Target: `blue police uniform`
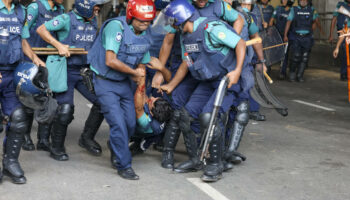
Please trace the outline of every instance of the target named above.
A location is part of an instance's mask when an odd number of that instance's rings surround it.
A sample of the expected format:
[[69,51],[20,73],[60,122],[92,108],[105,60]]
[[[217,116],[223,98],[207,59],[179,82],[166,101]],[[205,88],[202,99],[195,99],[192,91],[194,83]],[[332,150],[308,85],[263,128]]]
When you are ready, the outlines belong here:
[[[96,155],[100,155],[101,152],[99,144],[95,144],[97,151],[90,151],[91,149],[84,141],[93,139],[99,127],[103,120],[103,116],[99,111],[99,104],[95,95],[91,93],[83,82],[83,79],[79,72],[83,68],[88,68],[87,57],[86,55],[71,55],[67,60],[67,83],[68,87],[67,91],[59,93],[55,93],[55,97],[59,105],[59,108],[53,123],[52,132],[52,147],[50,156],[59,161],[68,160],[68,156],[65,151],[64,142],[68,126],[73,119],[74,109],[74,89],[77,89],[86,99],[90,101],[93,105],[88,118],[85,124],[84,131],[79,141],[79,145],[85,148],[90,152]],[[97,31],[97,27],[96,20],[86,21],[84,18],[73,11],[72,11],[67,14],[60,15],[45,23],[45,26],[48,31],[55,32],[59,41],[62,43],[71,47],[82,48],[89,51],[96,37]]]
[[[110,142],[113,153],[116,155],[117,163],[116,169],[120,170],[132,167],[131,166],[131,154],[129,150],[128,143],[130,136],[135,132],[136,118],[134,103],[134,92],[132,88],[132,82],[129,75],[112,69],[105,64],[105,58],[106,50],[113,50],[105,47],[107,43],[118,41],[116,42],[120,43],[119,49],[113,51],[117,54],[117,58],[132,68],[136,68],[138,64],[149,62],[149,57],[146,61],[144,58],[148,52],[151,45],[151,41],[148,34],[144,32],[140,35],[136,35],[125,20],[125,17],[119,17],[106,21],[101,28],[101,32],[89,52],[88,57],[88,61],[91,65],[92,70],[95,72],[94,80],[94,84],[97,97],[101,105],[101,110],[110,127]],[[114,26],[113,23],[118,24],[122,27],[122,31],[113,33],[116,34],[115,39],[112,37],[112,41],[106,40],[107,28],[110,26]]]
[[56,4],[52,10],[49,6],[47,1],[45,0],[39,0],[29,5],[27,9],[28,14],[27,15],[27,19],[30,32],[30,38],[28,39],[28,43],[33,47],[45,47],[49,44],[43,40],[36,32],[36,29],[40,26],[46,22],[51,20],[55,17],[64,13],[64,9],[62,5],[56,6]]
[[291,40],[293,40],[292,44],[291,49],[293,53],[292,62],[290,66],[290,80],[293,81],[297,78],[298,81],[302,82],[303,78],[304,70],[306,69],[309,57],[310,52],[314,42],[313,38],[313,34],[312,25],[314,21],[318,16],[313,7],[307,6],[303,8],[299,6],[292,7],[288,17],[288,21],[292,21],[291,28],[292,33],[290,36]]
[[[338,2],[336,9],[333,13],[333,16],[337,17],[337,29],[338,31],[343,29],[344,28],[344,24],[347,17],[346,16],[342,14],[337,12],[337,9],[343,6],[345,9],[350,10],[350,4],[346,2]],[[346,55],[347,54],[343,53],[341,55],[341,67],[340,71],[341,77],[347,77],[347,60]],[[341,52],[346,52],[345,45],[345,40],[341,45]]]
[[[274,12],[272,17],[276,20],[276,24],[275,25],[280,34],[283,39],[284,36],[284,32],[287,21],[290,11],[290,9],[286,10],[287,7],[281,6],[277,6]],[[290,39],[289,44],[282,67],[280,73],[281,74],[284,76],[286,75],[287,63],[288,65],[289,51],[291,45],[292,47],[292,39],[291,41]]]
[[[1,0],[0,2],[0,18],[2,19],[0,22],[0,72],[2,76],[2,81],[0,84],[0,100],[3,113],[8,116],[10,120],[6,129],[6,137],[4,141],[3,164],[3,173],[11,177],[13,182],[18,183],[25,183],[26,179],[24,173],[19,164],[18,159],[21,147],[23,143],[23,135],[27,130],[28,124],[26,115],[24,110],[16,95],[16,91],[14,83],[13,84],[14,70],[23,58],[22,45],[22,39],[25,39],[29,37],[29,31],[27,26],[25,23],[25,13],[22,6],[11,4],[10,12]],[[0,173],[0,181],[2,177],[2,173]]]
[[273,6],[269,5],[266,6],[266,8],[263,4],[262,7],[262,9],[264,20],[266,23],[270,23],[269,22],[273,14],[274,10]]

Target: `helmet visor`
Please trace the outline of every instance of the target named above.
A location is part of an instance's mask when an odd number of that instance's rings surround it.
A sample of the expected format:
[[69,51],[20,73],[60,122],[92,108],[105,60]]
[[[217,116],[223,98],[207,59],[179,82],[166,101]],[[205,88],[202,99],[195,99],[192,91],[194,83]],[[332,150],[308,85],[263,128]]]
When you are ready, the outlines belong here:
[[155,19],[151,27],[152,31],[154,31],[161,34],[165,34],[169,32],[169,26],[172,26],[175,22],[175,18],[165,15],[163,11],[161,11],[157,17]]

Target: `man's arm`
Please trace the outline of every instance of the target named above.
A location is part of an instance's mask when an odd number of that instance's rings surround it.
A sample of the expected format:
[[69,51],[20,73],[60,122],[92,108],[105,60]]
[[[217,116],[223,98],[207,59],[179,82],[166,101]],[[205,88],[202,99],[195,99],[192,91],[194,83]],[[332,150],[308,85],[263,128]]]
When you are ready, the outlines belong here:
[[141,77],[143,78],[140,78],[138,86],[134,95],[134,100],[136,115],[137,118],[140,118],[144,113],[144,105],[146,101],[145,88],[145,77]]
[[244,24],[244,20],[239,14],[237,20],[233,23],[233,27],[235,31],[239,34],[241,34]]
[[232,85],[237,83],[240,77],[242,70],[246,52],[246,46],[245,41],[241,39],[237,44],[235,50],[236,54],[236,58],[237,62],[236,63],[236,69],[230,72],[226,75],[229,79],[229,82],[228,87],[229,89]]
[[180,82],[184,79],[188,72],[188,67],[186,62],[184,60],[179,67],[175,75],[171,81],[167,84],[161,86],[161,89],[167,93],[168,94],[170,94],[177,86]]
[[337,43],[335,50],[333,52],[333,57],[336,58],[337,58],[337,57],[339,53],[339,49],[345,38],[346,37],[340,37]]
[[337,17],[335,16],[333,16],[330,27],[330,29],[329,33],[330,31],[328,41],[331,42],[332,42],[333,38],[333,31],[335,27],[335,25],[337,22]]
[[175,37],[175,33],[167,33],[164,38],[159,54],[159,58],[160,62],[164,65],[166,65],[168,59],[170,55],[171,51],[174,41]]
[[157,70],[157,72],[160,72],[161,74],[167,82],[169,82],[171,78],[171,72],[159,61],[160,60],[154,57],[151,57],[151,59],[147,65],[146,63],[146,66],[152,69]]
[[145,75],[145,70],[141,68],[132,69],[132,68],[127,65],[123,62],[118,59],[116,54],[111,50],[107,50],[105,60],[106,60],[105,64],[109,67],[117,71],[128,74],[138,77],[141,77]]
[[284,33],[284,42],[288,42],[288,34],[292,21],[287,21]]
[[60,56],[70,57],[69,46],[70,45],[65,45],[61,43],[54,37],[51,34],[47,29],[45,25],[46,24],[42,24],[36,31],[40,36],[43,40],[55,47],[58,51]]
[[32,50],[30,45],[29,44],[26,39],[22,39],[22,48],[23,52],[27,57],[31,59],[34,64],[38,66],[42,66],[44,67],[46,66],[44,62],[39,58],[38,57]]

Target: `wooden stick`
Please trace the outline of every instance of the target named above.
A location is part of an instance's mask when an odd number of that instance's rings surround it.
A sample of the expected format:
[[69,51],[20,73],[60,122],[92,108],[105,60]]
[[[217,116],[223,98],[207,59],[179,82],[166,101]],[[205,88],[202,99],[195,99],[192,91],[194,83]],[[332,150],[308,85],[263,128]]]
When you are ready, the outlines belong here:
[[255,44],[262,43],[262,41],[261,37],[256,38],[251,40],[246,41],[246,46],[250,46]]
[[273,84],[273,81],[269,75],[264,71],[264,75],[267,80],[268,80],[270,84]]
[[[40,55],[59,55],[59,53],[56,49],[56,51],[34,51],[35,54]],[[87,55],[88,53],[88,51],[70,51],[70,54],[73,55]]]
[[284,42],[286,43],[283,43],[276,45],[271,46],[263,48],[263,50],[266,50],[274,48],[281,46],[287,45],[288,43],[289,42]]
[[[32,50],[35,51],[57,51],[57,49],[55,48],[47,48],[37,47],[33,47]],[[85,49],[83,48],[69,48],[69,51],[85,51]]]

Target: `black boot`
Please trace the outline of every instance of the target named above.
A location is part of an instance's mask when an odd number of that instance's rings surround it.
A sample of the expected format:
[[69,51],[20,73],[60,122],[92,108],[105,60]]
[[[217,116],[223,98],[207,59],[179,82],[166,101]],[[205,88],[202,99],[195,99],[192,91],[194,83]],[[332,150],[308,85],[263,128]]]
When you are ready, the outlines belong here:
[[210,142],[209,151],[210,157],[206,162],[206,164],[204,168],[204,172],[202,176],[201,175],[201,180],[205,181],[206,182],[213,182],[217,181],[221,179],[224,168],[222,160],[222,147],[223,143],[222,140],[221,135],[221,131],[219,127],[216,127],[215,130],[217,133],[215,134],[220,134],[220,135],[212,136],[214,137],[211,143]]
[[50,143],[49,136],[50,138],[51,125],[53,124],[40,124],[39,122],[38,126],[38,130],[37,135],[38,139],[37,146],[37,150],[48,151],[49,153],[50,149]]
[[265,115],[260,114],[260,112],[256,111],[252,112],[249,113],[249,118],[256,121],[265,121],[266,119]]
[[198,151],[197,139],[195,134],[192,130],[190,126],[191,122],[193,119],[190,117],[188,112],[184,109],[182,109],[181,112],[181,118],[179,124],[179,126],[183,134],[186,148],[189,158],[189,160],[181,163],[176,167],[175,167],[174,171],[180,173],[184,173],[197,171],[202,169],[202,163],[199,158]]
[[6,139],[4,144],[3,159],[3,174],[11,178],[13,183],[18,184],[22,184],[26,183],[26,178],[18,160],[21,148],[23,144],[24,140],[23,132],[25,134],[28,130],[28,126],[27,115],[22,107],[15,109],[10,118],[10,126],[8,130],[6,135]]
[[30,110],[27,112],[26,110],[27,115],[28,125],[28,129],[24,135],[24,142],[22,146],[22,149],[26,151],[34,151],[35,149],[35,147],[31,138],[30,133],[31,135],[31,130],[33,122],[33,112],[34,111]]
[[303,62],[302,61],[298,69],[297,74],[297,81],[299,82],[303,82],[305,81],[303,77],[304,73],[304,72],[306,68],[307,63]]
[[118,170],[118,175],[125,179],[130,180],[139,180],[139,176],[135,173],[133,169],[130,167],[131,168],[121,169],[123,170]]
[[179,110],[175,110],[171,119],[167,125],[165,132],[165,134],[163,140],[164,146],[162,156],[162,160],[161,165],[163,168],[172,169],[174,168],[174,160],[173,156],[175,148],[179,138],[180,134],[181,133],[179,129],[178,122],[180,118],[180,112]]
[[84,131],[83,132],[79,140],[79,145],[84,148],[93,155],[98,156],[102,155],[102,149],[100,145],[94,140],[94,138],[99,128],[103,121],[104,117],[102,113],[100,113],[100,110],[98,106],[94,105],[93,105],[92,109],[91,107],[90,113],[85,123]]
[[229,134],[230,136],[228,142],[227,147],[225,151],[224,158],[227,162],[230,162],[234,164],[240,164],[241,162],[246,160],[245,156],[237,152],[240,142],[243,136],[244,131],[249,121],[249,116],[248,114],[249,106],[248,102],[244,101],[243,101],[236,108],[237,112],[235,120],[229,129]]
[[68,125],[73,119],[74,108],[68,104],[63,104],[59,106],[59,110],[56,116],[52,126],[51,135],[51,140],[52,142],[50,150],[50,156],[56,160],[59,161],[67,161],[69,158],[65,150],[64,144],[67,131]]
[[113,151],[111,147],[110,141],[108,139],[107,144],[107,146],[110,151],[110,159],[112,167],[116,169],[117,168],[117,164],[118,164],[116,156]]

